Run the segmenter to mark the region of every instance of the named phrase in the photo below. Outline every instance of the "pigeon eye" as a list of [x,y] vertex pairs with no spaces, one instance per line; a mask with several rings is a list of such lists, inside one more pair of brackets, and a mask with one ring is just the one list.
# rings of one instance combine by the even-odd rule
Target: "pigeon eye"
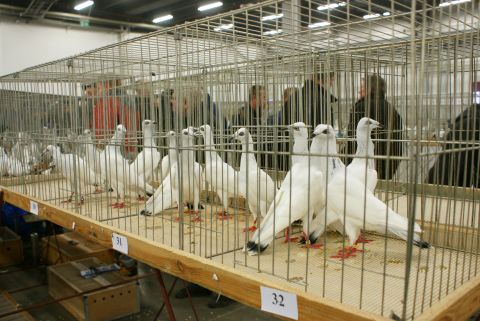
[[297,126],[296,126],[292,128],[296,131],[299,131],[301,129]]
[[328,134],[328,129],[326,129],[321,133],[325,134]]
[[244,132],[240,132],[239,135],[240,136],[244,136],[246,134]]
[[183,132],[183,135],[188,135],[188,132]]
[[204,131],[204,128],[202,127],[200,127],[200,131]]

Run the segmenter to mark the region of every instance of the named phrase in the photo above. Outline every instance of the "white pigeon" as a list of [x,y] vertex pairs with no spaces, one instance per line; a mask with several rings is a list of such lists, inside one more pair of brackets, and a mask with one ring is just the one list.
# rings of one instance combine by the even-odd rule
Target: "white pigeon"
[[100,154],[96,148],[95,144],[92,139],[92,134],[90,129],[85,129],[84,132],[84,138],[83,140],[86,146],[85,149],[86,150],[85,159],[90,169],[99,175],[101,175],[100,162],[101,161]]
[[246,245],[246,249],[250,255],[254,255],[264,251],[273,239],[277,233],[288,227],[291,223],[299,219],[307,217],[312,217],[314,212],[323,207],[323,198],[318,196],[323,194],[323,184],[318,182],[323,182],[323,177],[322,172],[317,169],[311,163],[310,166],[302,161],[302,162],[293,165],[282,183],[280,189],[277,194],[259,228],[254,234],[252,238]]
[[377,182],[377,171],[375,170],[374,153],[374,145],[371,138],[371,130],[377,128],[381,128],[380,123],[367,117],[363,117],[359,122],[357,126],[356,135],[357,147],[356,156],[353,160],[347,167],[347,174],[348,176],[352,175],[364,184],[366,183],[368,189],[374,193]]
[[[385,230],[405,240],[407,239],[408,227],[408,219],[398,214],[377,198],[374,195],[364,184],[353,175],[347,176],[344,170],[337,170],[329,179],[329,183],[327,187],[327,197],[326,202],[328,207],[327,211],[326,225],[335,220],[339,219],[345,227],[345,231],[349,238],[350,245],[354,245],[360,235],[360,230],[365,226],[365,230],[375,231],[383,234]],[[336,140],[334,130],[328,125],[319,125],[315,130],[315,136],[314,140],[320,139],[321,136],[326,135],[329,142],[336,145]],[[422,248],[426,248],[430,247],[429,243],[423,241],[417,233],[421,233],[421,229],[419,225],[414,222],[414,245]],[[336,158],[335,154],[332,159]]]
[[33,143],[31,138],[29,134],[24,132],[19,132],[17,141],[12,148],[11,155],[19,161],[24,164],[30,166],[36,164],[40,153],[36,144]]
[[[315,129],[313,133],[314,136],[310,147],[311,161],[317,169],[322,172],[324,181],[320,183],[326,186],[325,193],[329,193],[328,185],[333,175],[339,171],[345,172],[345,165],[337,155],[337,146],[333,128],[328,125],[320,124]],[[336,230],[343,235],[343,225],[339,220],[337,214],[324,207],[323,207],[315,213],[316,217],[306,225],[304,221],[303,229],[304,235],[299,243],[306,243],[306,238],[307,234],[311,245],[317,242],[317,238],[324,232],[325,227],[329,226],[334,230]],[[318,197],[326,198],[325,194]],[[327,215],[325,211],[329,211]]]
[[60,172],[70,185],[71,193],[66,202],[71,202],[76,189],[79,192],[82,203],[84,198],[81,194],[85,189],[85,185],[96,185],[96,176],[94,172],[90,170],[85,161],[80,157],[74,154],[63,154],[58,146],[48,145],[44,152],[45,153],[52,157],[52,161],[55,166]]
[[182,150],[180,154],[179,161],[175,164],[171,171],[173,177],[171,181],[175,184],[173,188],[174,192],[178,193],[177,200],[178,202],[181,197],[183,205],[192,204],[194,213],[198,215],[198,206],[200,199],[200,192],[204,186],[204,178],[202,169],[199,163],[195,162],[195,152],[193,148],[194,144],[194,127],[189,127],[181,131],[181,146]]
[[114,188],[117,194],[117,201],[110,206],[115,208],[121,208],[125,207],[125,191],[126,175],[128,175],[128,163],[121,154],[121,147],[124,142],[126,133],[126,128],[121,124],[116,127],[114,135],[106,146],[104,151],[101,153],[100,160],[101,171],[105,176],[108,185]]
[[[98,151],[92,138],[92,134],[90,129],[84,129],[83,142],[86,146],[85,147],[85,156],[84,158],[90,170],[96,174],[98,178],[97,180],[103,182],[105,188],[107,191],[110,187],[107,183],[106,176],[105,172],[102,172],[102,167],[101,162],[105,162],[105,156],[102,157],[102,153]],[[101,192],[97,185],[96,192]],[[105,164],[103,168],[106,168]]]
[[293,134],[294,140],[292,150],[292,166],[300,162],[304,161],[308,159],[307,155],[309,151],[308,148],[308,133],[307,126],[302,122],[298,122],[288,126],[290,133]]
[[113,188],[117,190],[117,198],[121,200],[121,202],[117,202],[111,205],[116,208],[121,208],[125,207],[125,195],[142,197],[143,192],[152,195],[155,191],[153,187],[145,182],[142,177],[137,176],[133,168],[131,168],[127,160],[121,155],[121,146],[125,143],[126,129],[121,123],[117,127],[114,135],[106,147],[104,152],[106,160],[106,164],[101,161],[102,172],[106,172],[107,180]]
[[8,174],[9,157],[8,156],[6,153],[4,148],[2,147],[0,147],[0,176],[7,176]]
[[142,122],[143,136],[143,150],[138,154],[136,158],[130,166],[133,168],[135,174],[149,184],[153,179],[153,174],[157,167],[159,163],[160,159],[160,154],[157,149],[157,146],[154,139],[155,128],[156,122],[147,119]]
[[240,165],[239,178],[240,189],[245,191],[247,202],[254,219],[253,225],[248,228],[251,231],[255,231],[256,227],[255,224],[259,214],[264,218],[275,196],[276,187],[275,184],[271,178],[266,172],[259,168],[254,155],[255,151],[252,137],[246,128],[241,128],[233,134],[233,138],[241,142],[242,144],[242,152]]
[[228,201],[229,197],[245,196],[244,191],[239,190],[238,177],[238,173],[228,164],[224,162],[218,154],[214,145],[213,133],[209,125],[205,124],[196,129],[195,130],[195,136],[202,136],[204,140],[205,154],[205,176],[206,180],[212,187],[222,202],[223,210],[220,214],[224,217],[228,209]]
[[[173,190],[174,182],[174,177],[172,177],[170,167],[164,170],[168,173],[160,185],[155,191],[154,195],[150,197],[147,201],[145,205],[145,209],[140,212],[141,215],[153,215],[157,214],[166,209],[174,207],[178,204],[177,199],[177,193]],[[171,161],[172,167],[177,163],[178,156],[177,153],[178,152],[177,145],[177,134],[173,131],[167,132],[167,137],[169,149],[167,157],[168,160]]]
[[169,175],[171,169],[174,164],[177,163],[178,158],[176,138],[176,134],[173,130],[167,133],[167,140],[168,150],[167,154],[162,158],[157,167],[157,175],[159,178],[160,182],[163,182],[165,178]]
[[32,166],[28,164],[22,162],[14,157],[9,156],[7,160],[7,169],[8,175],[13,176],[22,176],[30,174],[32,171]]

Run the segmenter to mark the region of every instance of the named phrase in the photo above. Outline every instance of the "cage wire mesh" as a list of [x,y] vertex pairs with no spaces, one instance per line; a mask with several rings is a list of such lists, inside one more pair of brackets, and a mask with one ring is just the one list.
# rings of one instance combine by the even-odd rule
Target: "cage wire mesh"
[[308,292],[378,314],[410,320],[477,275],[479,243],[478,191],[479,179],[479,1],[355,1],[335,2],[294,0],[264,2],[227,13],[167,28],[148,35],[0,77],[1,184],[135,234],[243,270],[293,285]]

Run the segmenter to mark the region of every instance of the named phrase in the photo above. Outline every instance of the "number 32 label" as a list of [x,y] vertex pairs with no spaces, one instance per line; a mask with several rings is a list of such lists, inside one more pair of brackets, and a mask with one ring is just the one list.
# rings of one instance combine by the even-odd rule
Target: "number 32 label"
[[261,310],[272,313],[293,319],[298,321],[298,316],[297,295],[290,293],[267,287],[261,286]]

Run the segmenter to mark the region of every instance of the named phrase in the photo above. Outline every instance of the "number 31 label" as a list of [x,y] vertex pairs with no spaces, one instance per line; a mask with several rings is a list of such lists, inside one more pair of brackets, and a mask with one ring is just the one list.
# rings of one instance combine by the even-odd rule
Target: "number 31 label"
[[116,233],[112,233],[112,243],[113,249],[122,253],[128,255],[128,239],[124,236],[120,235]]
[[261,286],[261,310],[272,313],[293,319],[298,321],[298,316],[297,295],[290,293],[267,287]]

